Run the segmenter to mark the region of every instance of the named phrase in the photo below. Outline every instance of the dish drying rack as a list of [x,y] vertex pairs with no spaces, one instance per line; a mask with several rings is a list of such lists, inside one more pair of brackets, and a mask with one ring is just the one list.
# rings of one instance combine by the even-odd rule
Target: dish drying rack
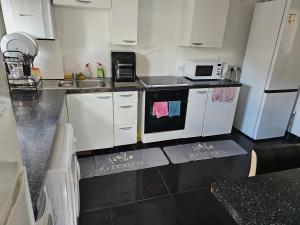
[[[31,59],[28,59],[28,55],[25,54],[19,51],[5,51],[3,54],[3,59],[5,67],[8,83],[9,88],[10,92],[13,90],[26,90],[37,91],[40,86],[42,82],[41,78],[37,80],[31,77],[31,66],[33,66],[33,62],[35,55],[34,57],[33,55]],[[14,67],[18,67],[22,66],[23,72],[21,77],[17,78],[11,78],[11,72]]]

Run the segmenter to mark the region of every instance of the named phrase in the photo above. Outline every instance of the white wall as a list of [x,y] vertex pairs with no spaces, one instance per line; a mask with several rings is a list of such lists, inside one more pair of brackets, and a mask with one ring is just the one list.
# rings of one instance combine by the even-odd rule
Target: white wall
[[110,12],[103,10],[93,10],[59,7],[55,7],[55,15],[58,37],[61,43],[64,67],[65,71],[72,71],[77,72],[82,71],[86,62],[90,62],[95,67],[97,61],[102,62],[105,66],[108,73],[110,76],[110,54],[111,50],[131,50],[137,52],[137,73],[141,76],[156,76],[182,74],[184,61],[189,58],[197,58],[216,57],[221,56],[224,61],[233,65],[242,65],[245,50],[251,22],[254,5],[257,0],[231,0],[231,2],[224,40],[224,46],[221,48],[210,49],[180,47],[179,43],[181,23],[181,13],[182,5],[184,0],[140,0],[139,9],[138,46],[134,47],[114,46],[109,44],[109,28]]

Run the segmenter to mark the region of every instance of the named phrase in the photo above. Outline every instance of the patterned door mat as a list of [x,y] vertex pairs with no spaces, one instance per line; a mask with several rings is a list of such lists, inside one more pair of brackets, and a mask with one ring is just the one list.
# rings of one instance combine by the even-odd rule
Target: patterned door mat
[[224,140],[220,141],[202,142],[189,144],[185,144],[173,146],[166,147],[162,148],[172,163],[175,164],[186,163],[186,162],[202,160],[217,158],[227,157],[248,154],[248,152],[232,140]]
[[79,159],[81,175],[81,179],[88,178],[98,176],[102,176],[129,171],[144,169],[148,168],[161,166],[170,164],[168,160],[160,148],[149,148],[140,150],[123,152],[106,155],[97,156]]

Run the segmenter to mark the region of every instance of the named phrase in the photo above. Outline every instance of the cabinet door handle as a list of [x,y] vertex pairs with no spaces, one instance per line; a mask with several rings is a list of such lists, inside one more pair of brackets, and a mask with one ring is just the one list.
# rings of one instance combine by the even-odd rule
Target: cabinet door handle
[[130,43],[135,43],[137,41],[133,40],[123,40],[123,42]]
[[35,15],[29,14],[18,14],[19,16],[26,17],[34,16]]
[[203,43],[202,43],[195,42],[191,44],[199,46],[203,45]]
[[132,128],[132,126],[128,126],[126,127],[121,127],[118,129],[123,130],[128,130]]
[[120,94],[121,97],[130,97],[134,94]]
[[101,99],[108,99],[112,97],[110,96],[99,96],[96,98]]
[[85,4],[89,4],[92,3],[92,0],[76,0],[77,2]]
[[121,105],[120,108],[132,108],[134,106],[132,105]]
[[208,92],[206,91],[197,91],[197,93],[202,94],[206,94]]

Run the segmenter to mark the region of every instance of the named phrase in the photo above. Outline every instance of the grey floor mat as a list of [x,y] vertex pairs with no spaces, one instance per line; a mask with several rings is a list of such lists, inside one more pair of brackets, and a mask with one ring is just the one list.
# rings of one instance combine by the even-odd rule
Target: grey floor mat
[[78,159],[80,166],[80,177],[83,178],[87,178],[94,177],[95,175],[95,164],[94,157],[88,157],[86,158],[80,158]]
[[162,148],[170,160],[173,164],[186,163],[186,162],[202,160],[225,157],[248,154],[248,152],[232,140],[224,140],[220,141],[201,142],[189,144],[185,144],[173,146],[166,147]]
[[168,160],[160,148],[150,148],[146,149],[131,151],[117,153],[105,155],[96,156],[92,157],[79,159],[81,170],[81,178],[90,178],[96,176],[103,176],[121,172],[137,170],[166,165],[170,164]]

